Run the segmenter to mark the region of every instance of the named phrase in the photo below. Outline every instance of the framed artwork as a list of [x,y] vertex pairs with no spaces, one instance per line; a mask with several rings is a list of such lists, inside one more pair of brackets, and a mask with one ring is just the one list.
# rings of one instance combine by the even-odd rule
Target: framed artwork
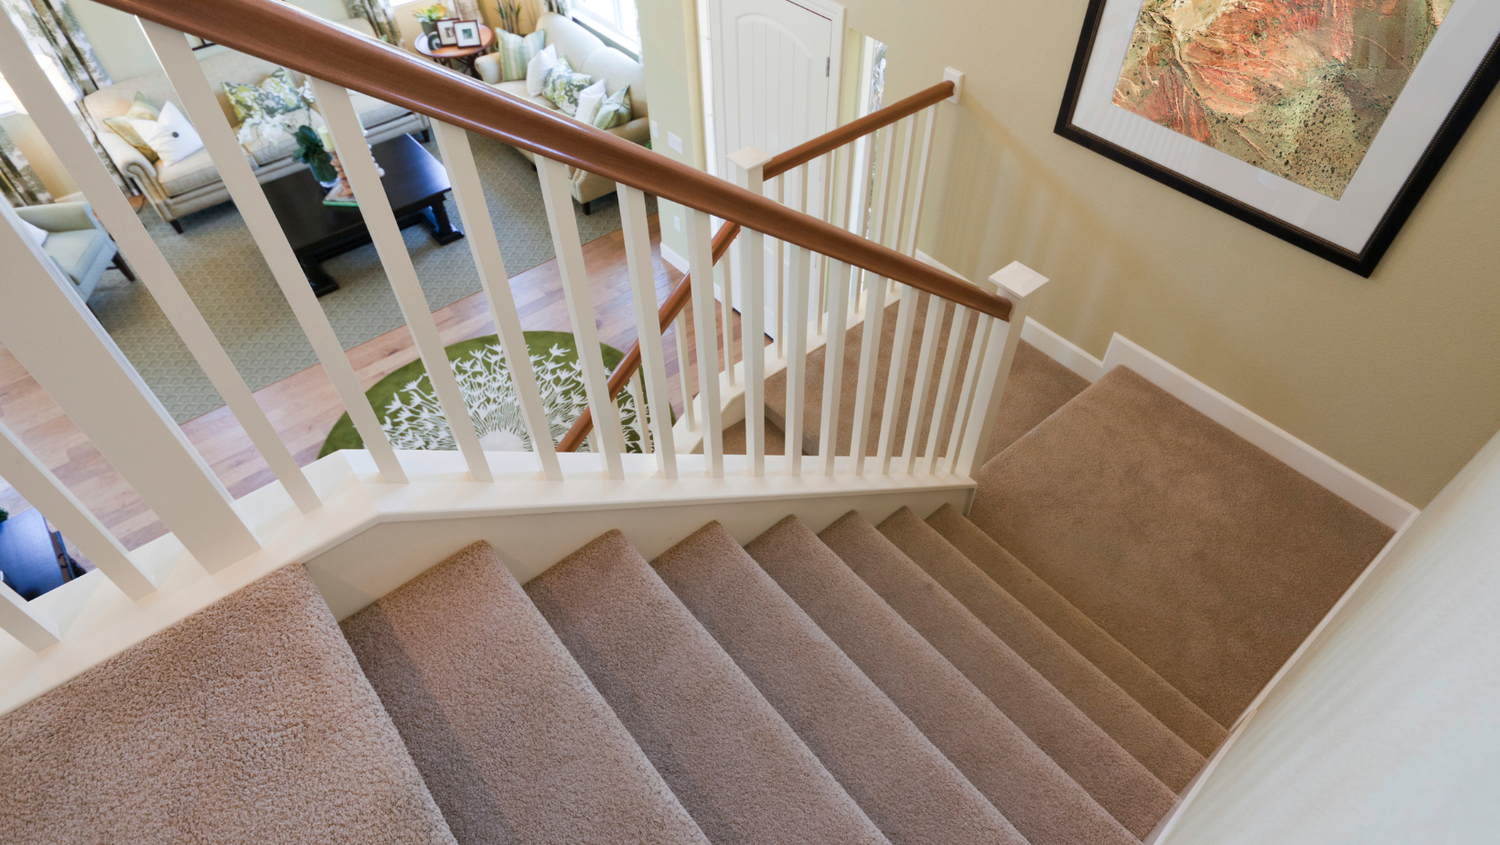
[[465,48],[479,47],[483,44],[479,21],[469,20],[460,20],[455,25],[454,30],[456,41],[456,46]]
[[1500,3],[1483,0],[1091,0],[1055,132],[1363,276],[1371,274],[1500,77]]
[[441,19],[436,22],[436,32],[439,46],[446,47],[453,47],[458,46],[455,32],[456,26],[460,21],[457,19]]

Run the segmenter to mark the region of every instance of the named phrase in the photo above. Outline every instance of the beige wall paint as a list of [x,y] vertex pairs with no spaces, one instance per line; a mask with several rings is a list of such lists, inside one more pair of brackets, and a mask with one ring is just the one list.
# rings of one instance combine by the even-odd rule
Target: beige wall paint
[[959,108],[944,106],[922,247],[968,276],[981,278],[1018,259],[1054,280],[1032,311],[1038,319],[1098,356],[1114,332],[1122,333],[1414,504],[1425,505],[1500,426],[1500,195],[1500,104],[1487,105],[1372,278],[1364,280],[1055,135],[1053,128],[1082,23],[1086,0],[1067,0],[1045,5],[954,0],[920,9],[896,0],[848,0],[849,26],[889,44],[888,97],[893,100],[939,81],[945,65],[967,74],[965,97]]
[[1500,697],[1500,644],[1494,630],[1494,610],[1500,600],[1500,441],[1496,436],[1433,503],[1288,678],[1267,699],[1238,742],[1226,754],[1162,845],[1285,845],[1449,843],[1495,842],[1500,822],[1500,727],[1495,703]]
[[[676,161],[701,169],[705,166],[702,98],[695,0],[637,0],[650,117],[658,126],[659,136],[652,140],[653,150]],[[658,205],[663,244],[685,259],[687,255],[686,221],[683,206],[663,200]],[[673,132],[683,139],[683,151],[680,155],[669,148],[667,132]]]

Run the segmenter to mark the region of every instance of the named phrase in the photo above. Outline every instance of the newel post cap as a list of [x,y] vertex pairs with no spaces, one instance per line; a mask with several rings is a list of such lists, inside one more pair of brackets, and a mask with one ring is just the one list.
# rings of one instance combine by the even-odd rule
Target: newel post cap
[[994,273],[988,280],[995,284],[1001,293],[1017,299],[1023,299],[1030,296],[1047,283],[1048,279],[1025,265],[1017,261]]

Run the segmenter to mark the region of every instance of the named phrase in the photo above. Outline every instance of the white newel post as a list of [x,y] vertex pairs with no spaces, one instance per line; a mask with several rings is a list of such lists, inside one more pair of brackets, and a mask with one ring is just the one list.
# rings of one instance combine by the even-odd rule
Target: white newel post
[[[742,358],[744,362],[747,454],[750,458],[752,476],[764,476],[765,442],[764,401],[764,356],[766,276],[763,233],[744,228],[733,245],[736,269],[739,275],[743,299],[741,316]],[[753,147],[747,147],[728,156],[734,184],[761,196],[764,191],[763,167],[772,157]]]
[[1009,322],[994,320],[980,364],[976,385],[977,390],[972,407],[980,416],[969,421],[955,467],[957,473],[973,478],[977,476],[979,465],[991,437],[1031,300],[1047,279],[1019,262],[1013,262],[990,277],[1000,293],[1013,302]]

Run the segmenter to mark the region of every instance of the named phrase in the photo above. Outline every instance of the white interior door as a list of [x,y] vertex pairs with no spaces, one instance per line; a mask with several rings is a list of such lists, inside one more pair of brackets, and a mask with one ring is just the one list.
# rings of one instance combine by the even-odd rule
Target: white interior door
[[[837,121],[837,101],[844,14],[840,6],[818,0],[708,0],[713,81],[710,109],[714,126],[713,165],[718,176],[729,178],[727,155],[751,145],[773,156],[833,129]],[[766,291],[767,329],[774,336],[780,329],[775,320],[775,291]],[[821,171],[815,171],[809,181],[815,186],[823,183]],[[733,289],[734,308],[740,308],[741,290]]]

